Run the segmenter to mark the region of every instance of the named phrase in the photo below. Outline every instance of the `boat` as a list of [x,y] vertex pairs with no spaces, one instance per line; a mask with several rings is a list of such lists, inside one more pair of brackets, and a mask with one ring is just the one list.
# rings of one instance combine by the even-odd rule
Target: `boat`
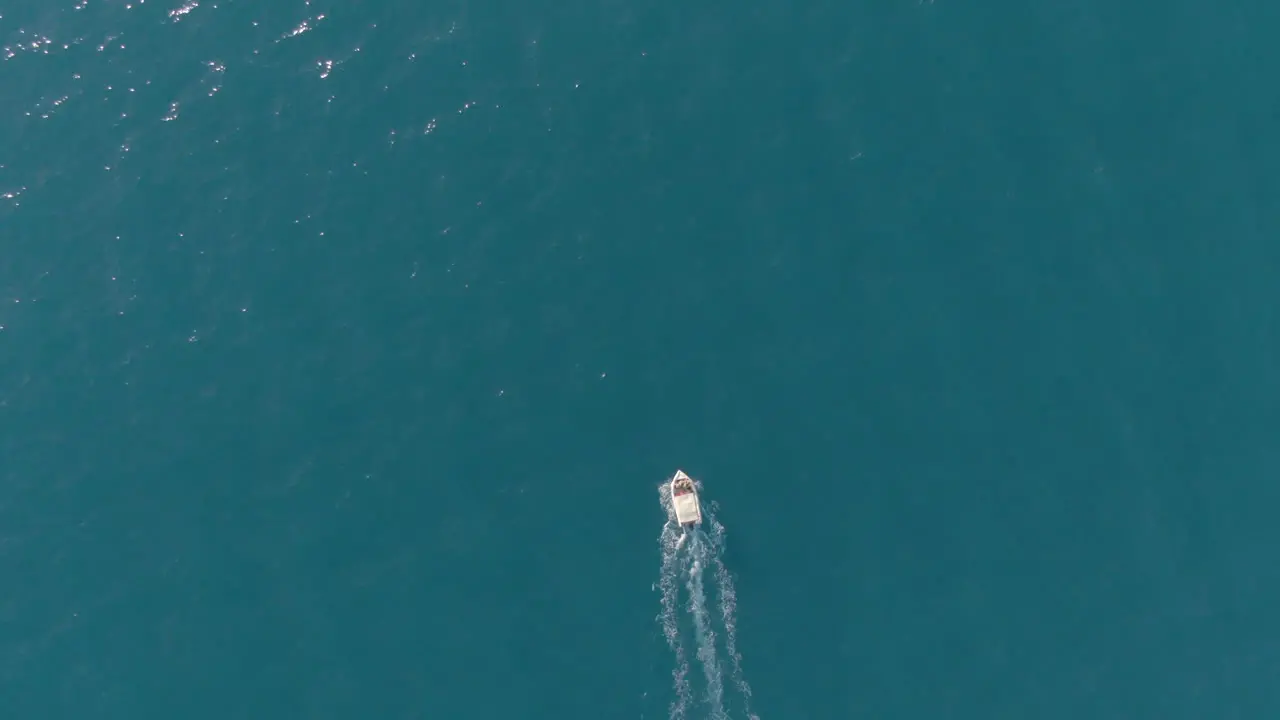
[[678,524],[686,529],[700,524],[701,520],[700,504],[694,483],[691,477],[681,470],[677,470],[670,483],[671,500]]

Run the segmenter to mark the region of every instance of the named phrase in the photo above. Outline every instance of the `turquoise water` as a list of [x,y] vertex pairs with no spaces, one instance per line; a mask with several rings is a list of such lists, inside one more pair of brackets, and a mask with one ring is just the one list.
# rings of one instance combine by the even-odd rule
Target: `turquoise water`
[[674,661],[659,626],[659,483],[679,466],[700,479],[728,532],[724,561],[736,577],[738,646],[760,718],[1266,718],[1280,713],[1280,568],[1274,561],[1280,418],[1276,270],[1280,260],[1273,6],[1016,3],[486,3],[29,0],[0,9],[0,617],[0,714],[7,718],[668,718]]

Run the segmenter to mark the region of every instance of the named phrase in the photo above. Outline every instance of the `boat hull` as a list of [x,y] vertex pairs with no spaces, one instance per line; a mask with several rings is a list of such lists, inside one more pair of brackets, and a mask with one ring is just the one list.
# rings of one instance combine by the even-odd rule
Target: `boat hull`
[[700,503],[691,479],[679,470],[671,483],[671,493],[672,507],[678,524],[685,527],[697,525],[701,522]]

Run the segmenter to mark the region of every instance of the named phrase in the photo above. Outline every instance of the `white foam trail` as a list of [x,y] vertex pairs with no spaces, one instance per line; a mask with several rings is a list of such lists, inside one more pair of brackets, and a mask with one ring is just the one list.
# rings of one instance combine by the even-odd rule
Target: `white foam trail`
[[[704,697],[698,697],[698,706],[704,701],[711,720],[729,720],[730,716],[725,709],[724,675],[717,645],[716,619],[707,606],[706,570],[711,569],[710,581],[717,596],[718,619],[723,625],[724,646],[732,689],[741,695],[742,708],[749,720],[760,720],[750,709],[751,689],[745,679],[736,637],[736,591],[731,574],[723,561],[725,529],[715,516],[718,507],[713,503],[704,507],[704,523],[710,534],[700,529],[686,531],[676,524],[667,482],[658,487],[660,500],[669,518],[659,538],[662,555],[662,566],[658,586],[661,591],[661,613],[659,617],[668,644],[675,656],[675,667],[672,671],[675,698],[670,705],[670,720],[685,720],[695,704],[689,669],[689,655],[682,633],[682,623],[687,633],[690,623],[696,648],[694,655],[706,685]],[[688,592],[687,603],[682,607],[679,596],[682,583]],[[702,484],[694,480],[700,491]]]
[[742,696],[743,707],[748,717],[754,720],[759,720],[751,711],[750,706],[752,691],[744,676],[741,665],[741,654],[737,651],[736,636],[736,591],[732,576],[723,562],[722,555],[726,531],[714,516],[717,506],[712,502],[709,518],[711,529],[712,560],[719,594],[719,609],[724,627],[725,647],[730,663],[730,677]]
[[680,558],[676,550],[680,533],[669,523],[664,529],[660,539],[662,558],[662,567],[659,583],[661,594],[662,611],[659,617],[668,644],[675,656],[676,666],[672,671],[674,698],[670,707],[669,720],[684,720],[691,698],[691,690],[688,678],[689,667],[679,628],[678,599],[680,568]]
[[687,585],[690,595],[688,608],[693,620],[698,645],[697,656],[702,667],[707,685],[706,692],[713,720],[727,719],[723,707],[723,685],[715,641],[716,637],[711,623],[704,590],[703,577],[705,570],[705,558],[710,553],[702,531],[692,531],[689,543],[692,560]]

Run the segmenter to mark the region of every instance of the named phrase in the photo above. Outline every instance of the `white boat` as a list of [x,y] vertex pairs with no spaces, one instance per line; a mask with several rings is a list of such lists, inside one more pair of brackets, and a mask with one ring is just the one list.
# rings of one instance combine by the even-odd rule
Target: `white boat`
[[693,480],[681,470],[677,470],[670,483],[671,500],[678,524],[685,528],[696,526],[701,522],[700,504]]

